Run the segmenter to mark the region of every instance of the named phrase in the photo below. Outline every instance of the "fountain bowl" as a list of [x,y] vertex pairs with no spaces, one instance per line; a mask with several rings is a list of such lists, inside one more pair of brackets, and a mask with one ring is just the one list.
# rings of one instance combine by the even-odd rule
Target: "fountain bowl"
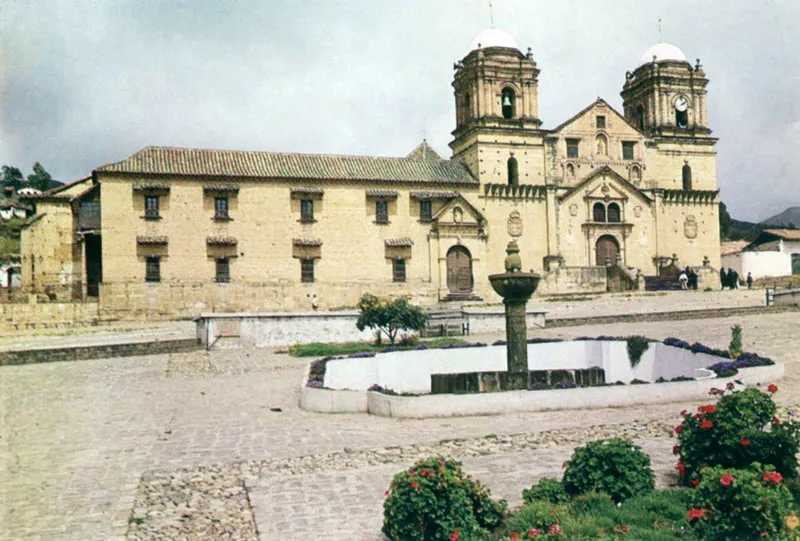
[[535,291],[538,285],[540,279],[540,275],[532,273],[518,272],[508,272],[500,274],[490,275],[489,280],[494,290],[503,298],[520,301],[527,301]]

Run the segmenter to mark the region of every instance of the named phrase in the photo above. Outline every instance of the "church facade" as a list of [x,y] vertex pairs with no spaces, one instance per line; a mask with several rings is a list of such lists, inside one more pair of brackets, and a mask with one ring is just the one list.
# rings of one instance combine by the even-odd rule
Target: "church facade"
[[634,286],[641,275],[656,275],[667,265],[719,268],[718,196],[715,163],[715,141],[708,126],[705,75],[698,61],[693,67],[678,48],[664,43],[651,47],[625,79],[621,113],[600,98],[555,128],[543,129],[538,110],[539,69],[530,52],[523,54],[511,36],[495,28],[480,33],[468,54],[456,64],[453,85],[457,112],[450,159],[442,159],[424,142],[404,158],[390,158],[148,147],[124,160],[96,168],[89,177],[30,199],[37,211],[23,229],[22,279],[25,290],[55,298],[98,298],[102,308],[122,316],[185,317],[204,311],[290,311],[352,307],[363,293],[408,295],[421,305],[450,300],[498,302],[486,277],[502,270],[507,242],[517,240],[524,267],[543,274],[543,293],[606,290],[609,268],[619,268]]

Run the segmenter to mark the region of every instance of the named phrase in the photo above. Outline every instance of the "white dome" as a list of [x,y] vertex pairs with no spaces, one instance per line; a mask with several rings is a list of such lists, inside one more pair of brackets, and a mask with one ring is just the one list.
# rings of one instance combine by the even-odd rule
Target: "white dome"
[[493,28],[488,28],[476,36],[472,43],[470,50],[475,50],[480,48],[497,47],[511,48],[519,51],[519,47],[515,39],[505,31],[491,27]]
[[638,66],[641,66],[653,62],[653,57],[655,57],[656,62],[665,61],[678,61],[687,62],[686,57],[682,50],[676,46],[663,42],[652,46],[645,51],[640,57]]

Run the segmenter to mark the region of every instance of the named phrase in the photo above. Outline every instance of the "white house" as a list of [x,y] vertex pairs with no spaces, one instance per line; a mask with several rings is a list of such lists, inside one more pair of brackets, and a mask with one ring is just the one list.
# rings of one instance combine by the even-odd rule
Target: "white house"
[[729,243],[723,243],[721,260],[723,268],[732,268],[737,271],[740,277],[744,278],[750,272],[754,278],[785,276],[793,274],[800,274],[800,230],[784,229],[768,229],[761,232],[753,242],[743,247]]

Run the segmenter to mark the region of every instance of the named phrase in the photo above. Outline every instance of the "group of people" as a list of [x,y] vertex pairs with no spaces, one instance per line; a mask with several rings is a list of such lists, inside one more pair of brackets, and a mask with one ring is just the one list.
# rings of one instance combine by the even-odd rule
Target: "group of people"
[[[726,271],[723,267],[720,271],[720,277],[721,285],[723,290],[727,287],[731,289],[731,290],[739,288],[740,278],[738,272],[731,268]],[[745,281],[749,290],[752,286],[753,280],[752,275],[749,271]]]
[[697,289],[698,281],[698,276],[691,267],[685,267],[681,272],[678,277],[681,287],[681,289],[685,290],[690,289]]

